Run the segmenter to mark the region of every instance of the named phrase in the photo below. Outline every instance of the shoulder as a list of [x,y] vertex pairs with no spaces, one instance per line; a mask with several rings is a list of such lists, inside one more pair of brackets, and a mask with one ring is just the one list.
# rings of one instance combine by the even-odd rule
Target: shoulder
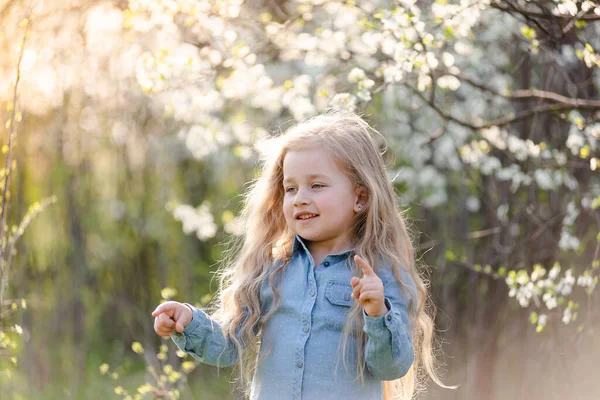
[[381,260],[378,265],[376,273],[384,283],[388,283],[399,282],[406,285],[411,287],[415,287],[416,285],[411,273],[405,266],[401,265],[394,265],[390,262],[385,260]]
[[409,302],[417,298],[417,290],[415,281],[410,271],[405,266],[399,265],[393,265],[389,262],[380,262],[376,273],[382,281],[386,293],[395,293],[405,302]]

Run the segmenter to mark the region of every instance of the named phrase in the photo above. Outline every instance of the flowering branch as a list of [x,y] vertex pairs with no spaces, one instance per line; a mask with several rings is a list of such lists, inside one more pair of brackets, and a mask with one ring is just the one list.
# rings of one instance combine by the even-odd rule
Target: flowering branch
[[[575,103],[582,104],[578,106],[568,103],[558,103],[537,105],[529,109],[517,113],[513,113],[506,117],[497,119],[478,125],[456,118],[444,111],[433,102],[426,98],[420,91],[408,84],[404,84],[407,87],[427,104],[443,118],[473,130],[477,130],[488,129],[494,126],[498,127],[508,125],[515,122],[523,120],[536,114],[540,114],[575,109],[586,109],[596,111],[600,111],[600,102],[594,100],[572,99]],[[521,99],[526,98],[532,95],[543,93],[542,91],[530,90],[519,94]]]
[[[541,12],[519,7],[513,4],[510,4],[510,8],[502,4],[507,2],[505,1],[495,1],[490,6],[499,10],[511,13],[516,12],[522,15],[527,17],[540,18],[550,20],[562,19],[563,20],[571,20],[573,17],[569,15],[558,15]],[[586,21],[596,21],[600,20],[600,15],[594,14],[592,10],[587,10],[591,12],[578,16],[578,19]]]

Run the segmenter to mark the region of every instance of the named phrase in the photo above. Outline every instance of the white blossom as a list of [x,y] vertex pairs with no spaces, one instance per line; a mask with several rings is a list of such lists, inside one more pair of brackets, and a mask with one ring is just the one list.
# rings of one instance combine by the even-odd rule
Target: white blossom
[[567,140],[565,144],[571,151],[572,155],[578,155],[581,148],[585,144],[585,140],[582,134],[574,127],[573,127],[570,132]]
[[577,285],[584,288],[591,290],[595,288],[597,284],[597,280],[593,280],[595,279],[589,273],[585,274],[585,273],[577,278]]
[[348,75],[348,81],[352,83],[356,83],[366,78],[366,74],[365,73],[362,69],[356,67],[352,69]]
[[542,327],[546,325],[547,321],[547,315],[545,314],[540,314],[538,318],[538,326],[542,326]]
[[562,2],[558,4],[557,5],[557,9],[558,13],[563,14],[567,14],[573,16],[577,15],[578,11],[577,3],[573,0],[562,0]]
[[575,221],[579,214],[579,210],[576,207],[574,202],[570,201],[567,205],[565,216],[563,219],[563,224],[566,225],[572,225]]
[[575,250],[579,248],[580,242],[578,238],[573,235],[567,230],[563,228],[561,231],[560,239],[558,245],[561,250],[569,251],[570,250]]
[[473,212],[478,212],[480,209],[480,202],[478,198],[473,196],[469,196],[466,201],[466,207],[468,211]]
[[439,87],[443,89],[447,89],[453,91],[457,90],[460,86],[460,82],[455,76],[451,75],[445,75],[438,78],[436,82]]
[[357,101],[356,97],[348,93],[339,93],[334,96],[330,102],[330,106],[334,107],[346,108],[352,110],[356,109]]
[[186,235],[196,231],[196,236],[203,241],[211,238],[215,236],[217,230],[217,226],[214,222],[214,218],[209,209],[210,205],[208,202],[205,202],[197,208],[187,205],[178,205],[173,211],[174,218],[183,223],[183,231]]
[[496,213],[499,220],[504,223],[508,221],[507,214],[509,209],[509,205],[505,203],[499,205]]
[[550,170],[546,169],[537,169],[534,173],[534,178],[538,186],[543,190],[552,190],[556,188],[556,184],[554,181]]
[[572,318],[572,313],[570,308],[565,308],[563,315],[562,321],[564,324],[568,324],[571,322]]
[[552,269],[550,270],[549,275],[548,274],[549,279],[554,280],[558,277],[558,273],[559,274],[561,269],[559,265],[554,265]]
[[486,157],[482,159],[481,164],[479,168],[483,175],[490,175],[497,171],[501,169],[501,165],[500,160],[499,160],[495,157],[489,156],[491,157]]
[[543,300],[545,303],[548,310],[551,310],[557,307],[558,305],[557,298],[551,294],[549,293],[545,293],[543,296]]

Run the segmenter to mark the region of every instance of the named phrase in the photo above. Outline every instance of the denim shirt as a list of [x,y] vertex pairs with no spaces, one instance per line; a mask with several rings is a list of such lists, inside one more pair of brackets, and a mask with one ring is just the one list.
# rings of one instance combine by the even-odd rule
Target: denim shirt
[[[367,336],[365,351],[366,370],[364,386],[356,376],[357,343],[354,334],[349,336],[346,351],[348,372],[344,367],[341,355],[342,332],[347,313],[354,301],[350,281],[354,274],[350,266],[352,250],[327,256],[315,269],[313,259],[301,238],[296,235],[291,262],[282,270],[278,286],[280,296],[278,309],[266,322],[262,330],[258,364],[252,383],[250,399],[255,400],[332,400],[348,399],[382,400],[382,381],[398,379],[406,374],[413,362],[414,356],[408,313],[408,299],[389,267],[381,266],[375,272],[383,282],[385,301],[389,311],[381,317],[370,317],[363,312],[365,322],[363,329]],[[226,341],[219,325],[200,309],[193,307],[193,319],[182,333],[174,332],[172,339],[181,350],[189,353],[200,362],[221,367],[229,366],[237,362],[238,356],[232,341]],[[273,301],[273,293],[267,281],[262,287],[260,295],[261,310],[268,310]],[[414,283],[407,272],[403,274],[402,281],[414,290]]]

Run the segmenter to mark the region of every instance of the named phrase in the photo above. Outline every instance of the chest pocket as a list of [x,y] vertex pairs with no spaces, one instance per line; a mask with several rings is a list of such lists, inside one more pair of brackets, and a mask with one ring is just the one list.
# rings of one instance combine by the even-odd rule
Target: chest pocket
[[352,305],[354,300],[351,296],[352,294],[352,287],[349,282],[331,280],[327,282],[325,294],[328,303],[327,312],[327,318],[326,323],[328,328],[339,331],[343,329],[345,323],[347,318],[347,313]]

